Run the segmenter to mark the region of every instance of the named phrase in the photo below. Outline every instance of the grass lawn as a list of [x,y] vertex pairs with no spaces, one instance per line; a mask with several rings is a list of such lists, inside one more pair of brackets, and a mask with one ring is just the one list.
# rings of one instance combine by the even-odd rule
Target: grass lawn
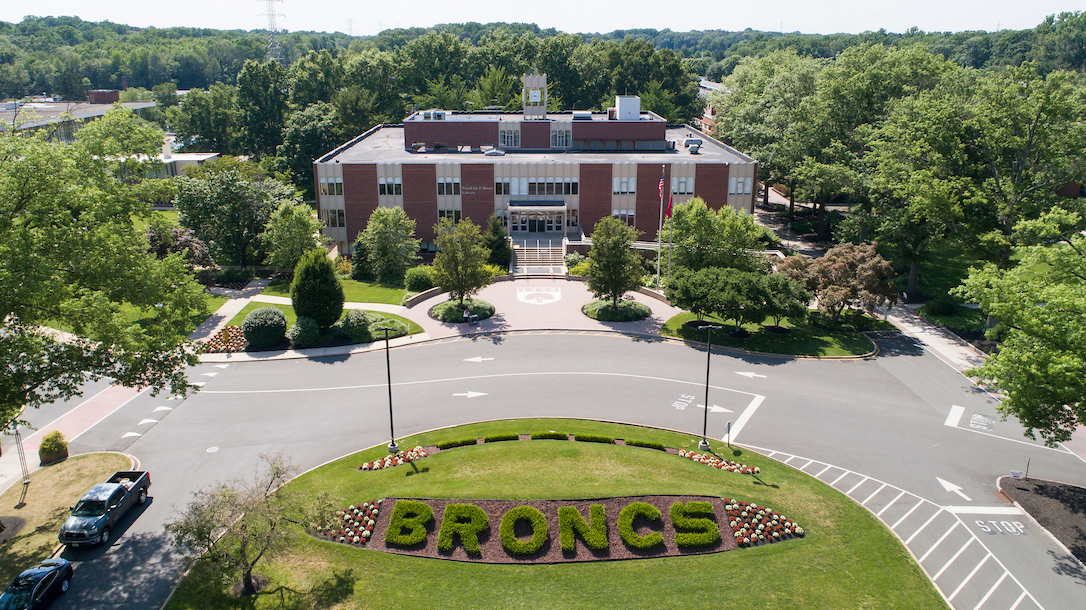
[[[735,324],[708,314],[703,318],[725,328],[714,332],[712,336],[713,344],[759,352],[808,356],[837,356],[862,355],[872,351],[871,342],[860,330],[898,330],[893,325],[881,320],[854,314],[842,314],[843,323],[836,328],[826,328],[810,323],[795,324],[786,319],[780,326],[790,328],[791,332],[781,333],[760,324],[746,324],[742,327],[752,334],[744,338],[735,337],[730,332]],[[698,319],[693,313],[683,313],[670,318],[661,329],[661,334],[688,340],[706,341],[706,332],[686,327],[685,322]],[[812,320],[822,320],[821,315],[812,312]]]
[[[496,443],[452,449],[418,461],[419,473],[407,466],[360,473],[355,466],[385,454],[380,446],[334,462],[299,477],[288,485],[306,492],[329,490],[351,503],[383,497],[490,499],[569,499],[648,494],[691,494],[730,497],[768,506],[797,521],[807,532],[806,538],[714,554],[623,561],[532,565],[489,565],[392,555],[298,536],[292,546],[256,570],[270,577],[267,592],[247,600],[235,599],[202,567],[183,580],[168,609],[269,608],[675,608],[714,607],[743,608],[815,608],[946,609],[944,602],[898,540],[864,508],[816,479],[757,455],[721,447],[724,456],[762,468],[758,477],[725,472],[655,450],[594,443],[546,440]],[[549,430],[659,441],[673,447],[694,448],[697,437],[630,426],[573,420],[509,420],[458,427],[404,439],[400,446],[427,445],[443,440],[505,432],[526,433]]]
[[[233,325],[241,326],[248,313],[258,308],[268,306],[276,308],[283,312],[287,320],[288,327],[296,322],[297,317],[291,305],[281,304],[265,303],[252,301],[227,323]],[[372,314],[397,321],[407,326],[408,330],[407,334],[417,334],[424,331],[419,325],[404,317],[389,313],[381,312],[369,312]]]
[[[94,453],[71,457],[59,463],[44,467],[31,473],[25,504],[22,508],[13,508],[18,502],[22,489],[20,481],[0,496],[0,513],[5,519],[5,525],[12,516],[25,522],[13,538],[0,546],[0,582],[5,585],[19,573],[49,556],[58,544],[57,536],[61,526],[69,515],[69,508],[95,483],[104,481],[116,471],[130,469],[130,459],[118,453]],[[36,455],[27,458],[36,460]]]
[[[191,317],[185,327],[184,334],[190,333],[206,320],[208,316],[218,310],[230,298],[206,292],[204,296],[207,307],[205,314],[198,314]],[[120,307],[126,319],[133,322],[145,319],[150,320],[150,317],[144,315],[146,311],[126,303]],[[54,320],[45,325],[66,332],[72,332],[72,327],[65,323]]]
[[[341,281],[343,288],[346,302],[371,303],[382,303],[400,305],[406,292],[405,288],[370,282],[364,282],[349,279]],[[270,296],[290,297],[290,283],[284,280],[275,280],[262,292]]]

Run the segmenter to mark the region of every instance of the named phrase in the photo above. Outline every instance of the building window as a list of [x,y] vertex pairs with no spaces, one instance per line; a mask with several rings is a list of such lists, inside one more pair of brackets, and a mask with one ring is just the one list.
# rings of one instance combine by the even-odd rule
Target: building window
[[437,185],[437,195],[460,195],[460,178],[448,178],[440,179],[439,177]]
[[520,134],[519,130],[499,130],[499,147],[520,147]]
[[342,178],[335,178],[335,195],[343,195],[343,182]]
[[461,217],[461,210],[438,210],[439,219],[442,218],[449,218],[453,220],[454,224],[460,221]]
[[506,179],[495,180],[495,195],[511,195],[510,184],[510,179],[506,178]]
[[393,186],[395,190],[390,194],[397,195],[402,195],[402,179],[398,177],[395,178]]
[[729,195],[736,194],[737,182],[737,177],[729,177]]
[[693,194],[694,177],[686,177],[678,178],[672,177],[672,185],[671,192],[674,194]]
[[345,211],[341,209],[336,211],[337,216],[338,220],[338,226],[345,227]]
[[538,192],[538,187],[537,182],[535,178],[531,178],[528,183],[527,195],[536,195]]
[[548,195],[555,195],[555,184],[553,178],[547,178],[546,193]]
[[327,182],[327,178],[319,178],[319,191],[321,195],[328,195]]
[[567,218],[567,226],[573,227],[578,225],[578,210],[568,210],[566,218]]
[[378,194],[379,196],[388,194],[386,184],[385,178],[381,177],[383,178],[379,178],[378,185]]
[[636,178],[620,177],[615,177],[613,180],[613,194],[634,194],[635,190]]
[[571,188],[571,194],[575,195],[579,194],[578,178],[574,178],[572,179]]
[[743,177],[733,178],[735,177],[729,179],[729,194],[750,194],[753,186],[753,177]]
[[611,214],[616,217],[621,221],[629,226],[633,226],[635,217],[633,209],[614,209]]

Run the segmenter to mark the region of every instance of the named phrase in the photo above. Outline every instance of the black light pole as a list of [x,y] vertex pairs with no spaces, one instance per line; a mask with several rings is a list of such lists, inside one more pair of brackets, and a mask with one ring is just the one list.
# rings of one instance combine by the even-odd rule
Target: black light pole
[[700,451],[710,451],[710,446],[707,440],[707,416],[710,408],[709,403],[709,378],[711,358],[711,350],[712,346],[711,339],[711,331],[715,329],[721,329],[721,326],[713,325],[702,326],[702,328],[707,330],[707,352],[706,371],[705,400],[703,420],[703,434],[698,446]]
[[386,348],[386,369],[388,384],[389,405],[390,425],[390,442],[387,448],[390,454],[398,453],[399,449],[395,441],[394,427],[393,422],[393,412],[392,397],[389,346],[389,331],[395,329],[388,327],[380,327],[376,330],[384,331]]

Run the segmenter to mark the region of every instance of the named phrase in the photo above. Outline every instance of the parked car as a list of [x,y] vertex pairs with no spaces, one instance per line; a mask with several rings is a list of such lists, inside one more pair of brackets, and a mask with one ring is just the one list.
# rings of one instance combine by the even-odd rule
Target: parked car
[[128,509],[137,504],[141,505],[146,502],[148,489],[151,483],[149,473],[145,471],[118,471],[105,483],[94,485],[71,510],[71,515],[62,526],[58,538],[61,543],[73,546],[106,543],[110,539],[111,528]]
[[19,574],[0,595],[0,610],[20,610],[44,608],[55,598],[68,590],[73,573],[73,569],[69,561],[59,558],[45,560]]

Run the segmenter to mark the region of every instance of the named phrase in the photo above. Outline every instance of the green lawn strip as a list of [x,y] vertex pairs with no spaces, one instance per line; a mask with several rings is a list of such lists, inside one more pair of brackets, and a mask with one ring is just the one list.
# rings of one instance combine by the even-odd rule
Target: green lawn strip
[[[751,334],[743,339],[730,334],[735,324],[707,314],[703,319],[725,327],[712,333],[712,344],[758,352],[805,356],[845,356],[866,354],[872,350],[872,344],[868,338],[856,330],[830,330],[806,323],[796,325],[785,319],[780,326],[792,329],[787,333],[780,333],[760,324],[746,324],[742,327]],[[693,329],[683,325],[688,321],[698,319],[693,313],[681,313],[669,319],[660,330],[662,335],[705,342],[706,332]],[[897,330],[893,326],[880,320],[871,319],[875,330]]]
[[[22,484],[13,485],[0,498],[0,516],[24,519],[25,523],[14,537],[0,546],[0,582],[7,583],[23,570],[48,557],[58,544],[57,537],[60,527],[69,514],[69,510],[95,482],[103,482],[116,471],[131,468],[131,459],[117,453],[95,453],[71,457],[59,463],[44,467],[31,473],[24,507],[16,509],[22,489]],[[36,461],[37,455],[27,457]]]
[[[400,305],[406,292],[405,288],[370,282],[365,282],[347,279],[341,281],[346,302],[371,303],[382,303]],[[275,280],[262,293],[271,296],[290,297],[290,283],[283,280]]]
[[[829,486],[795,470],[749,452],[734,455],[721,445],[722,455],[763,469],[758,478],[725,472],[657,451],[593,443],[540,440],[475,445],[441,452],[417,462],[418,474],[408,465],[372,472],[357,472],[356,465],[384,454],[382,446],[355,454],[298,477],[290,485],[305,491],[329,490],[351,503],[381,497],[563,499],[649,494],[695,494],[738,498],[768,506],[799,522],[808,533],[803,539],[716,554],[641,560],[545,565],[484,565],[401,556],[351,548],[302,536],[285,552],[257,569],[270,577],[269,593],[248,601],[231,598],[219,582],[197,571],[183,581],[168,609],[211,608],[350,607],[354,608],[429,607],[438,599],[442,608],[590,608],[637,607],[686,608],[704,605],[734,607],[809,608],[869,607],[910,609],[947,608],[943,601],[901,544],[873,515]],[[698,437],[657,430],[576,420],[508,420],[435,431],[399,441],[405,447],[471,436],[559,429],[570,432],[658,440],[670,446],[693,447]]]
[[[260,302],[252,301],[228,322],[229,325],[236,325],[240,326],[248,313],[258,308],[268,306],[276,308],[283,312],[287,320],[288,327],[296,321],[297,317],[291,305],[285,304],[266,303]],[[396,320],[408,326],[408,334],[417,334],[424,331],[419,325],[404,317],[389,313],[381,312],[369,312],[389,319]]]

